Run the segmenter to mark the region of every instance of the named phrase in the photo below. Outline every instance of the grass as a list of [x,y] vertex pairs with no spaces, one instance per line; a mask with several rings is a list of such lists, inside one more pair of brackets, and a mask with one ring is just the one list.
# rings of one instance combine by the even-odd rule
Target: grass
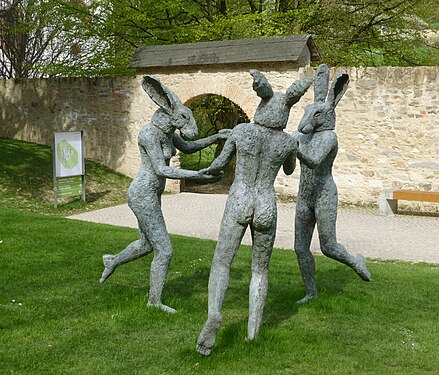
[[86,160],[85,164],[86,174],[86,203],[79,199],[71,198],[67,200],[63,200],[56,210],[54,206],[52,152],[50,147],[22,141],[0,138],[0,206],[21,208],[26,210],[48,214],[63,215],[125,203],[126,199],[126,191],[132,179],[121,174],[114,172],[102,165]]
[[272,256],[269,291],[261,334],[253,343],[245,341],[248,311],[248,287],[251,274],[251,252],[249,246],[242,246],[233,264],[230,286],[223,310],[223,322],[213,354],[207,358],[200,357],[195,349],[196,340],[207,314],[207,283],[215,242],[171,235],[175,252],[165,289],[164,302],[179,310],[174,316],[146,307],[151,256],[123,266],[102,286],[98,280],[103,269],[101,257],[105,252],[116,253],[139,236],[137,230],[67,220],[59,216],[124,202],[130,179],[87,160],[88,202],[75,201],[64,204],[57,210],[53,209],[52,182],[52,157],[50,148],[33,144],[0,138],[0,374],[341,374],[436,374],[439,367],[439,336],[437,318],[439,314],[439,265],[371,262],[369,267],[374,278],[373,283],[363,283],[350,269],[323,257],[316,257],[319,299],[303,306],[294,304],[304,293],[294,253],[275,249]]
[[139,235],[136,230],[81,222],[9,208],[1,208],[0,220],[0,374],[308,374],[437,374],[439,338],[439,266],[425,264],[387,263],[371,262],[370,269],[374,278],[373,283],[363,283],[350,269],[323,257],[316,257],[319,299],[303,306],[293,303],[304,295],[294,252],[274,249],[271,265],[269,293],[265,310],[264,323],[259,337],[253,342],[245,341],[248,310],[248,288],[250,277],[251,253],[249,246],[242,246],[233,264],[230,284],[223,311],[223,323],[213,354],[207,358],[200,357],[195,349],[196,340],[206,317],[208,276],[215,242],[175,236],[171,237],[175,251],[164,295],[164,302],[178,309],[176,316],[146,307],[151,256],[122,266],[103,286],[98,281],[102,270],[101,255],[106,252],[118,252]]

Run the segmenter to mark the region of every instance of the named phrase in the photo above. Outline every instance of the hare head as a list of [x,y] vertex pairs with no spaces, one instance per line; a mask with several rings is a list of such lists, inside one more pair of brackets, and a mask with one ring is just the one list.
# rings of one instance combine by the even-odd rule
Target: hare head
[[196,138],[198,134],[198,128],[191,110],[185,106],[183,104],[173,91],[167,88],[157,79],[151,76],[144,76],[142,82],[142,87],[152,100],[160,107],[154,114],[151,121],[154,125],[161,129],[164,133],[168,134],[173,132],[177,129],[179,129],[182,137],[188,140],[192,140]]
[[349,74],[340,74],[336,76],[331,86],[328,91],[330,75],[329,67],[325,64],[322,64],[317,69],[314,84],[314,103],[306,107],[304,115],[299,124],[298,129],[300,133],[307,134],[313,132],[317,132],[325,130],[331,130],[335,129],[336,116],[335,115],[335,108],[338,103],[346,91],[349,81]]
[[281,92],[274,92],[271,85],[263,74],[256,70],[251,70],[250,73],[253,78],[253,89],[261,99],[261,101],[256,110],[253,121],[256,123],[265,127],[280,129],[284,129],[286,126],[288,121],[290,110],[293,104],[297,103],[313,82],[307,78],[295,81],[287,90],[285,94]]

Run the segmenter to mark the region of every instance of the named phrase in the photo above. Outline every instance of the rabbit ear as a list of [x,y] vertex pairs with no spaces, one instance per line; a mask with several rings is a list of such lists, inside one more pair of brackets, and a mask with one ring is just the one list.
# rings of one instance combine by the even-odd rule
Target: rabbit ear
[[255,92],[256,90],[257,95],[262,98],[269,98],[273,96],[273,91],[272,87],[266,78],[262,73],[255,69],[250,70],[250,72],[253,78],[253,88]]
[[155,103],[167,113],[171,115],[174,109],[175,109],[175,105],[172,94],[168,90],[165,86],[163,86],[159,80],[151,76],[144,76],[142,82],[142,86],[145,91]]
[[321,64],[317,69],[314,84],[314,102],[324,102],[326,98],[328,92],[330,72],[329,67],[325,64]]
[[331,105],[332,108],[335,108],[338,103],[343,96],[347,89],[349,81],[349,75],[344,73],[345,74],[340,74],[336,77],[331,86],[328,96],[327,103]]

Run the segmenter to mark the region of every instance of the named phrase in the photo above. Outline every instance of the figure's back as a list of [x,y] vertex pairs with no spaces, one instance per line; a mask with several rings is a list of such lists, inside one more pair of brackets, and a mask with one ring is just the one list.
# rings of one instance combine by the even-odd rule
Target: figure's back
[[273,184],[280,167],[288,155],[293,151],[295,146],[293,138],[291,136],[279,129],[270,129],[257,124],[249,123],[237,125],[232,132],[236,145],[237,159],[235,177],[235,182],[239,183],[243,183],[255,189],[268,189],[273,190]]

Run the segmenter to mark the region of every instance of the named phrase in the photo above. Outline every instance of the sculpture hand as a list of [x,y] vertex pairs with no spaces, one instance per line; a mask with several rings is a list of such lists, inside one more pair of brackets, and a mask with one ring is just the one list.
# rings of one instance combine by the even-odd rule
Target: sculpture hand
[[215,176],[220,175],[221,177],[225,174],[224,173],[222,170],[212,169],[210,167],[203,169],[199,170],[199,173],[205,175],[213,175]]
[[209,168],[206,168],[199,171],[198,170],[198,175],[196,178],[197,180],[209,182],[214,182],[218,181],[223,177],[224,173],[223,171],[210,171]]
[[300,134],[297,130],[290,134],[290,135],[293,139],[295,144],[296,144],[298,148],[299,147],[301,132]]
[[231,129],[220,129],[217,134],[218,135],[218,139],[225,140],[229,137],[232,131]]
[[224,172],[222,171],[216,171],[216,174],[211,174],[209,170],[210,169],[206,168],[198,171],[198,175],[194,178],[198,181],[203,182],[216,182],[220,180],[224,176]]
[[312,79],[314,78],[305,78],[297,80],[290,86],[288,90],[290,95],[295,96],[302,96],[308,89],[312,84],[314,80]]

